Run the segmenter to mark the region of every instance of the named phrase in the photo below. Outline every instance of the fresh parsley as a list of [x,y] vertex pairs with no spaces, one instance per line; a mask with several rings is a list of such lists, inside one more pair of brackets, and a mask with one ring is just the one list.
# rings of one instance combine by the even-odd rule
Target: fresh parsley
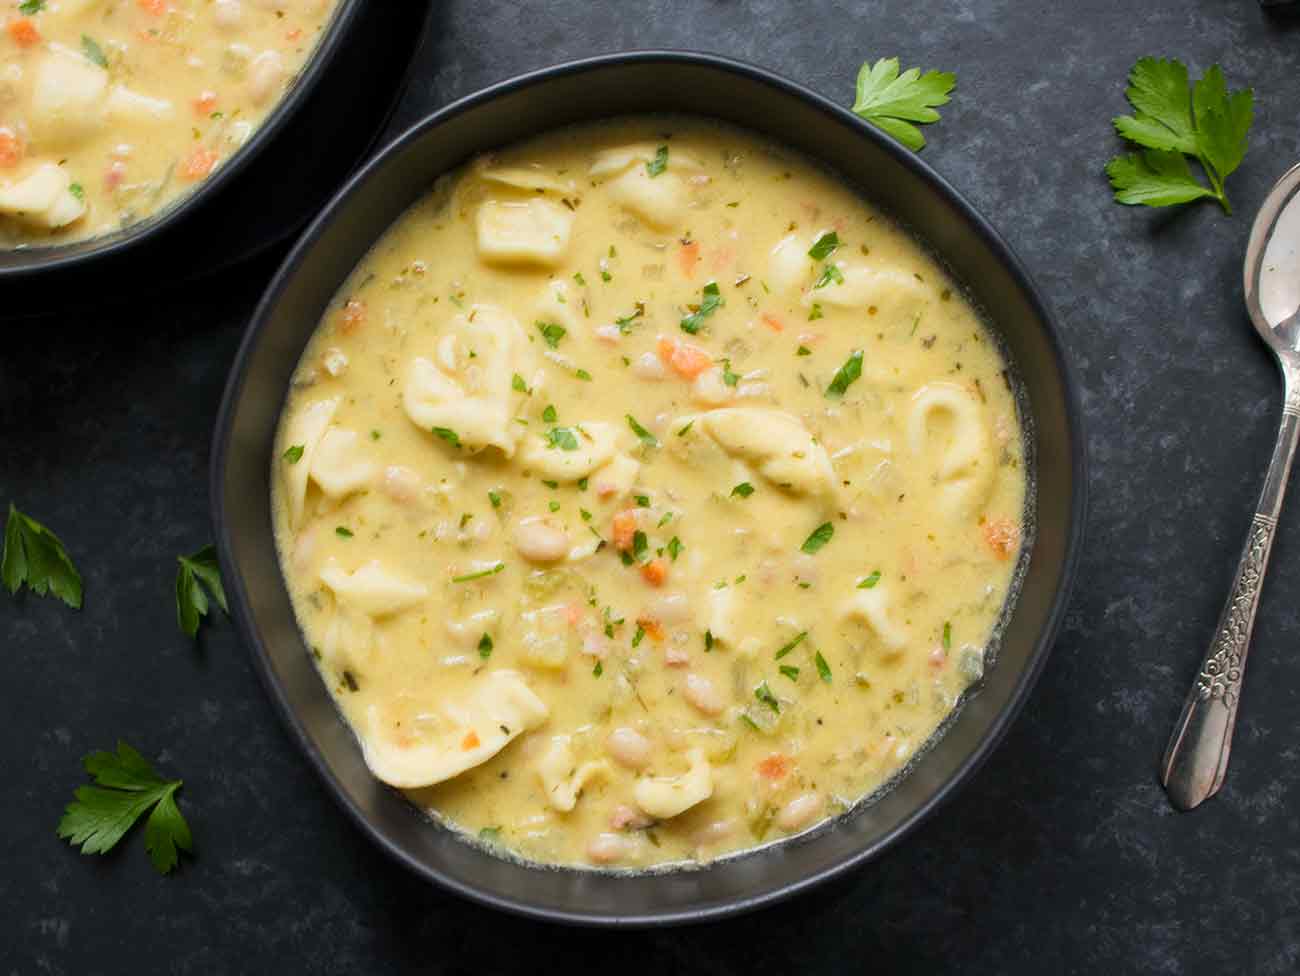
[[565,427],[556,427],[550,429],[547,434],[548,445],[552,448],[558,448],[568,451],[578,450],[579,443],[573,429]]
[[491,656],[494,646],[493,640],[487,632],[484,632],[478,643],[477,648],[480,658],[486,660]]
[[823,288],[833,283],[838,285],[844,283],[843,273],[836,265],[827,263],[824,267],[822,272],[814,284],[814,290]]
[[667,544],[667,552],[672,560],[676,561],[684,547],[680,540],[677,536],[673,536]]
[[223,612],[229,612],[220,573],[220,568],[214,547],[208,544],[190,556],[177,556],[179,566],[175,587],[176,608],[178,625],[184,634],[193,639],[196,635],[202,618],[207,616],[210,608],[209,597],[216,602]]
[[931,70],[923,74],[917,67],[901,72],[898,58],[881,58],[873,66],[868,62],[863,64],[858,74],[853,112],[914,151],[920,151],[926,144],[923,134],[913,123],[928,124],[939,120],[940,116],[934,107],[946,104],[956,83],[955,74]]
[[518,373],[513,373],[511,383],[512,389],[516,392],[528,394],[530,391],[523,377]]
[[12,595],[24,584],[38,596],[55,595],[73,609],[81,609],[83,591],[81,578],[58,537],[45,526],[19,511],[11,502],[5,528],[3,554],[0,558],[0,579]]
[[459,583],[471,581],[494,575],[502,571],[505,566],[504,562],[498,562],[487,569],[467,574],[452,577],[451,582],[455,583]]
[[289,464],[297,464],[303,457],[305,446],[300,444],[291,446],[283,452],[282,457],[285,462]]
[[720,290],[716,281],[710,281],[702,288],[702,302],[695,311],[681,319],[680,327],[683,331],[693,335],[698,333],[704,324],[704,320],[725,304],[720,294]]
[[656,177],[662,174],[667,168],[669,153],[669,149],[667,145],[662,145],[657,148],[655,155],[652,160],[646,162],[646,167],[647,173],[650,178]]
[[809,636],[807,631],[801,632],[775,652],[774,659],[779,661],[790,653]]
[[68,187],[68,191],[73,197],[79,201],[84,201],[85,195],[85,191],[83,185],[78,182],[73,182]]
[[655,447],[659,446],[659,442],[657,438],[636,420],[631,414],[627,414],[626,419],[630,428],[633,432],[644,445],[651,447]]
[[457,448],[461,447],[461,441],[457,432],[449,428],[443,427],[432,427],[432,433],[450,445]]
[[828,684],[832,682],[832,673],[829,665],[820,651],[817,651],[814,657],[814,662],[821,680]]
[[874,570],[873,572],[857,584],[857,588],[864,589],[869,589],[874,588],[881,578],[882,573],[878,570]]
[[552,349],[557,348],[559,343],[568,332],[562,325],[539,321],[535,323],[536,327],[546,343]]
[[808,554],[815,554],[831,540],[834,534],[834,527],[832,523],[826,522],[818,526],[808,537],[801,546],[801,551]]
[[94,39],[84,33],[81,38],[82,51],[85,57],[93,63],[106,70],[108,66],[107,58],[102,48]]
[[781,674],[796,683],[800,673],[799,667],[788,665],[781,665],[778,669]]
[[770,689],[766,681],[762,681],[754,690],[755,698],[760,702],[768,707],[774,712],[780,714],[780,706],[776,697]]
[[[1126,95],[1136,114],[1113,119],[1117,134],[1143,151],[1113,158],[1105,167],[1117,202],[1128,205],[1173,206],[1204,198],[1216,199],[1227,214],[1233,212],[1223,188],[1225,179],[1240,166],[1248,147],[1248,132],[1253,121],[1253,90],[1228,91],[1222,70],[1216,63],[1192,86],[1185,65],[1175,59],[1166,60],[1148,57],[1140,59],[1131,71]],[[1208,188],[1195,177],[1186,157],[1196,158],[1209,181]]]
[[808,252],[808,256],[817,261],[823,261],[830,257],[841,245],[836,231],[830,231],[819,236]]
[[732,496],[738,496],[742,498],[748,498],[755,490],[750,482],[741,482],[734,486],[730,494]]
[[148,813],[145,829],[145,845],[155,869],[161,874],[167,874],[177,866],[180,851],[192,852],[192,835],[188,824],[176,803],[175,795],[182,785],[182,780],[163,780],[140,753],[120,740],[116,752],[95,752],[83,758],[83,765],[97,785],[80,787],[74,791],[74,801],[68,805],[57,827],[58,836],[81,848],[82,854],[102,854],[112,849],[141,817]]
[[854,350],[848,358],[836,373],[825,392],[825,396],[829,398],[836,398],[844,396],[849,386],[860,378],[862,370],[863,354],[862,350]]
[[44,9],[46,0],[24,0],[19,5],[18,9],[21,14],[29,16],[39,13]]
[[542,421],[549,423],[554,423],[558,417],[558,412],[553,404],[549,404],[543,409],[542,416]]
[[952,638],[952,627],[950,621],[945,621],[942,634],[942,644],[945,651],[951,650]]

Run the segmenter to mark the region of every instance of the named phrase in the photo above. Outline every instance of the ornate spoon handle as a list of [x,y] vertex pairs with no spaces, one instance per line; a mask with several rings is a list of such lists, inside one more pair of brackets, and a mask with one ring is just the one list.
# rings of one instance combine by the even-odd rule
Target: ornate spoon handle
[[1181,810],[1191,810],[1219,790],[1225,778],[1251,635],[1275,531],[1300,430],[1300,387],[1289,370],[1284,370],[1287,394],[1277,441],[1236,576],[1213,639],[1173,731],[1162,764],[1162,779],[1172,803]]

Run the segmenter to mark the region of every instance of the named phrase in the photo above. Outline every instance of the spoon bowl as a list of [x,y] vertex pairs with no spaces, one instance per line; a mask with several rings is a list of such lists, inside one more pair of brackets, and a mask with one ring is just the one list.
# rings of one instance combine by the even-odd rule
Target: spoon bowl
[[1297,352],[1300,339],[1300,163],[1285,173],[1274,186],[1262,204],[1251,231],[1243,269],[1246,304],[1253,323],[1267,343],[1277,349],[1279,341],[1289,352]]

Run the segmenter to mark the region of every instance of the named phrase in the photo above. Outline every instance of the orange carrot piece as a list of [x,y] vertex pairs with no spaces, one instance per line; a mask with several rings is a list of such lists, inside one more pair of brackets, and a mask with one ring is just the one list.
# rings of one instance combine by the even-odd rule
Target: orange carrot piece
[[181,175],[187,180],[196,181],[204,178],[209,175],[218,160],[219,156],[216,151],[200,147],[192,151],[182,164]]
[[653,618],[645,617],[638,617],[636,622],[644,632],[648,636],[657,643],[662,642],[665,636],[664,631],[660,623]]
[[682,244],[678,254],[679,264],[685,276],[692,277],[700,260],[700,243],[693,240]]
[[627,509],[615,514],[612,524],[612,536],[615,547],[623,552],[632,549],[636,528],[636,517],[635,510]]
[[12,40],[21,47],[29,47],[41,42],[41,35],[34,22],[28,18],[18,18],[7,23],[6,29]]
[[689,343],[678,341],[669,337],[661,337],[657,344],[657,353],[660,359],[684,379],[693,379],[712,365],[712,359],[704,349]]
[[757,772],[766,779],[775,780],[783,779],[788,774],[790,761],[786,755],[775,753],[762,760],[757,765]]
[[1007,518],[1000,518],[984,522],[982,528],[985,541],[999,559],[1008,559],[1014,552],[1019,544],[1021,534],[1019,525]]
[[24,149],[22,142],[14,130],[8,127],[0,127],[0,167],[11,167],[20,162],[23,157]]
[[166,12],[167,6],[167,0],[137,0],[137,6],[144,11],[152,15],[159,16]]
[[216,108],[217,102],[217,94],[210,90],[204,90],[193,102],[193,107],[196,114],[205,117],[211,115]]
[[657,587],[663,585],[667,578],[668,572],[668,563],[662,558],[655,558],[641,567],[641,574],[650,585]]
[[581,621],[584,612],[582,606],[578,604],[568,604],[565,609],[565,617],[566,623],[570,628],[574,627]]
[[784,325],[780,318],[770,313],[764,313],[761,317],[761,321],[775,332],[783,332]]
[[478,747],[481,743],[479,738],[475,730],[471,729],[467,733],[462,740],[461,744],[461,748],[467,751]]
[[354,299],[349,299],[344,305],[342,311],[342,321],[338,329],[344,334],[350,334],[366,322],[367,314],[367,307],[364,302]]

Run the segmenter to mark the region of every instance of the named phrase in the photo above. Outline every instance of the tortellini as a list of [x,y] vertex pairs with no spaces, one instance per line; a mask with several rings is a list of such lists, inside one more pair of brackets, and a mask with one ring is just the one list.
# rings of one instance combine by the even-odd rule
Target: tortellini
[[320,571],[320,579],[333,591],[336,598],[349,608],[372,617],[388,615],[413,606],[429,596],[429,588],[424,584],[404,578],[385,569],[378,559],[372,560],[350,573],[343,569],[336,560],[330,559]]
[[434,735],[426,740],[400,732],[395,736],[383,726],[381,711],[373,704],[367,711],[368,728],[361,738],[365,760],[372,771],[382,781],[401,788],[417,788],[443,782],[487,761],[520,735],[537,727],[548,717],[549,709],[516,671],[498,670],[486,673],[462,699],[445,703],[440,710],[440,721]]
[[827,453],[796,417],[776,409],[752,407],[736,407],[712,410],[699,416],[697,425],[730,454],[754,464],[761,475],[776,485],[793,493],[809,495],[832,494],[835,490],[835,473]]
[[85,138],[109,121],[166,121],[174,115],[172,103],[166,99],[144,95],[119,84],[110,85],[108,72],[79,53],[57,45],[51,45],[48,52],[35,67],[30,109],[32,134],[47,146],[67,146]]
[[525,201],[489,200],[480,205],[477,214],[477,245],[479,256],[488,263],[505,265],[534,264],[551,267],[562,261],[568,250],[574,214],[562,206],[546,199],[530,199]]
[[843,278],[842,282],[830,282],[819,288],[813,288],[804,294],[803,305],[808,308],[815,304],[848,308],[876,308],[875,317],[884,322],[898,322],[911,323],[923,312],[930,299],[930,289],[913,275],[896,269],[874,269],[863,264],[840,261],[836,264]]
[[934,382],[924,386],[913,395],[908,420],[908,438],[911,451],[918,456],[932,450],[931,443],[935,438],[932,422],[936,415],[946,415],[949,419],[943,443],[939,445],[935,476],[941,484],[943,500],[951,515],[967,511],[986,500],[992,485],[994,468],[990,459],[993,455],[990,432],[974,395],[962,386],[946,382]]
[[780,295],[809,283],[814,265],[807,253],[810,245],[796,234],[791,233],[782,238],[772,249],[769,256],[769,269],[766,281],[774,293]]
[[547,192],[559,194],[576,194],[576,184],[571,180],[565,180],[534,164],[515,166],[497,166],[491,156],[483,156],[476,159],[472,165],[472,174],[482,181],[529,192]]
[[617,453],[621,434],[618,428],[603,422],[588,422],[564,429],[563,443],[577,445],[572,447],[560,446],[551,435],[529,437],[521,450],[521,460],[526,467],[536,473],[555,480],[577,480],[587,476],[608,463]]
[[738,645],[741,616],[734,589],[730,587],[711,588],[705,593],[708,610],[706,628],[715,642],[734,646]]
[[688,188],[679,171],[699,169],[699,165],[692,157],[681,153],[670,153],[667,164],[662,172],[652,176],[647,165],[655,159],[660,148],[651,144],[641,144],[604,151],[598,154],[588,173],[594,178],[609,177],[606,187],[612,199],[653,227],[662,230],[670,229],[682,222],[689,200]]
[[282,443],[281,474],[284,486],[290,525],[296,528],[302,520],[311,467],[318,446],[331,422],[341,399],[335,397],[313,402],[295,413],[288,423]]
[[641,777],[634,788],[634,798],[637,805],[643,812],[657,819],[664,820],[674,817],[709,798],[713,791],[712,769],[703,750],[699,748],[693,748],[687,751],[688,771],[677,777]]
[[908,642],[908,634],[905,628],[891,620],[890,612],[893,604],[892,591],[888,584],[882,582],[869,589],[855,589],[850,597],[841,607],[840,613],[842,618],[860,620],[866,624],[889,651],[894,652],[901,650]]
[[364,449],[362,440],[355,431],[332,426],[322,436],[310,461],[310,476],[320,487],[325,494],[333,498],[340,498],[355,492],[369,484],[376,474],[377,466]]
[[523,428],[512,422],[514,407],[522,395],[512,389],[513,374],[530,372],[532,360],[525,334],[512,315],[494,306],[475,305],[468,316],[457,316],[437,345],[437,362],[417,356],[408,368],[403,395],[403,407],[410,420],[423,430],[436,432],[445,441],[472,452],[495,446],[507,457],[512,457]]
[[566,734],[551,736],[550,744],[538,762],[537,771],[548,805],[560,812],[572,811],[582,790],[587,783],[610,772],[610,766],[607,760],[590,760],[581,764],[576,763],[571,736]]
[[9,183],[0,183],[0,215],[10,216],[32,225],[52,229],[65,226],[80,218],[85,213],[85,204],[72,189],[72,179],[63,168],[53,163],[42,163],[20,180]]

